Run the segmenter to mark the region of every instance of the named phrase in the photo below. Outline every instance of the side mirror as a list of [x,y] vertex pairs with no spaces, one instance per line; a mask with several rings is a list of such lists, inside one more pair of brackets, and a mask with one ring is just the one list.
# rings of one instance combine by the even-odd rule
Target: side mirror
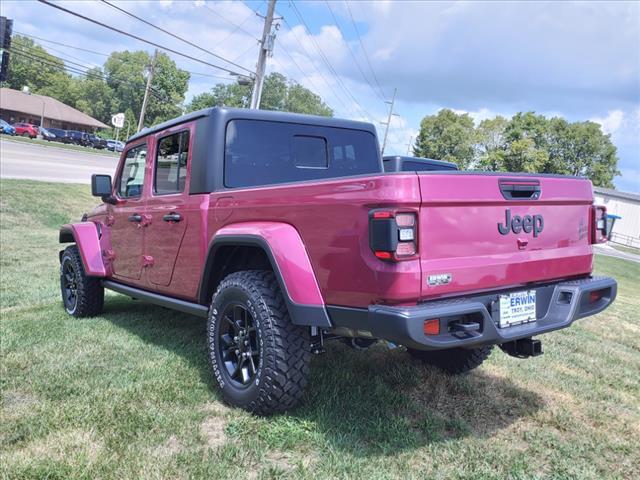
[[91,185],[92,195],[100,197],[106,196],[110,196],[112,192],[112,183],[110,175],[93,174],[91,178]]
[[102,201],[106,203],[113,204],[117,204],[115,197],[112,196],[112,183],[110,175],[93,174],[91,178],[91,185],[92,195],[95,196],[101,197]]

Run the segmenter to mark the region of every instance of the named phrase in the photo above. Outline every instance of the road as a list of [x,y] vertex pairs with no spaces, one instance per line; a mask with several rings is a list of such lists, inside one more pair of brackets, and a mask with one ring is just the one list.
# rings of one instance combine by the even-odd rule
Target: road
[[635,254],[622,251],[615,249],[615,248],[605,244],[600,245],[594,245],[594,252],[598,254],[619,258],[635,262],[640,264],[640,255]]
[[90,184],[91,174],[96,173],[113,175],[118,160],[117,156],[69,150],[52,146],[31,145],[27,143],[13,141],[0,138],[0,178],[20,178],[54,182],[77,183]]

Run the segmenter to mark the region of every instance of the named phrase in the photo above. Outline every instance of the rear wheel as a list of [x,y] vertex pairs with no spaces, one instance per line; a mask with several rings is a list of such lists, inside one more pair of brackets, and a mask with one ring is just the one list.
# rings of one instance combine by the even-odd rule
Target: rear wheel
[[227,403],[260,414],[269,414],[290,409],[297,405],[305,388],[309,371],[310,353],[309,339],[306,329],[292,324],[285,303],[274,274],[268,271],[243,271],[230,274],[222,281],[215,292],[209,312],[208,327],[208,346],[210,363],[215,378]]
[[472,370],[480,366],[489,356],[494,346],[490,345],[471,349],[455,348],[445,350],[427,351],[408,349],[408,352],[414,357],[426,364],[431,365],[452,374],[461,374]]
[[104,300],[104,289],[99,279],[94,277],[90,277],[86,275],[78,249],[76,245],[72,245],[65,249],[61,258],[60,275],[61,293],[64,307],[67,313],[75,317],[89,317],[97,315],[102,311]]

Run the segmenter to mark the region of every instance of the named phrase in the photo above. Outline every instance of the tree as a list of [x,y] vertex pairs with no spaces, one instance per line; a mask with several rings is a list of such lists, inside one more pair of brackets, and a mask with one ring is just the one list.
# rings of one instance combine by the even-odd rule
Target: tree
[[478,161],[478,168],[486,170],[491,170],[495,171],[504,169],[504,165],[506,146],[505,130],[508,123],[507,119],[501,116],[494,117],[496,118],[482,120],[476,129],[476,154]]
[[105,81],[102,69],[96,68],[89,71],[88,76],[77,81],[77,99],[75,107],[79,110],[106,124],[110,123],[111,116],[114,112],[112,106],[114,92]]
[[474,158],[474,124],[472,118],[467,114],[458,114],[448,109],[442,109],[437,114],[424,117],[420,125],[420,130],[413,151],[415,156],[455,162],[462,169],[468,168]]
[[[104,70],[106,77],[106,82],[113,92],[114,100],[111,106],[112,111],[123,112],[129,109],[139,116],[146,86],[146,74],[153,58],[145,51],[125,52],[113,52],[105,63]],[[152,86],[152,92],[148,103],[145,124],[152,125],[180,115],[185,94],[188,87],[189,73],[177,68],[176,64],[165,53],[160,53],[157,58]]]
[[[265,110],[286,111],[326,116],[332,116],[333,112],[322,100],[320,96],[312,92],[298,83],[288,80],[284,75],[274,72],[265,78],[260,107]],[[187,111],[193,111],[208,107],[221,106],[244,108],[249,108],[251,93],[251,86],[235,84],[217,84],[210,91],[195,96],[187,107]]]
[[71,79],[70,75],[65,72],[63,61],[51,55],[43,48],[35,43],[32,39],[17,34],[12,37],[9,71],[7,81],[2,85],[12,89],[21,90],[23,86],[28,86],[33,93],[39,93],[44,87],[51,87],[55,84],[60,84]]

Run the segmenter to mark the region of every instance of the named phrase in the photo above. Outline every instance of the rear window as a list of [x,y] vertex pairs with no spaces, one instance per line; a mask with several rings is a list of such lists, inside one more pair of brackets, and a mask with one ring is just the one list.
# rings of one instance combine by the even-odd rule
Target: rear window
[[226,187],[245,187],[375,173],[381,173],[380,159],[374,135],[366,131],[288,123],[253,120],[234,120],[228,123],[226,135],[224,181]]

